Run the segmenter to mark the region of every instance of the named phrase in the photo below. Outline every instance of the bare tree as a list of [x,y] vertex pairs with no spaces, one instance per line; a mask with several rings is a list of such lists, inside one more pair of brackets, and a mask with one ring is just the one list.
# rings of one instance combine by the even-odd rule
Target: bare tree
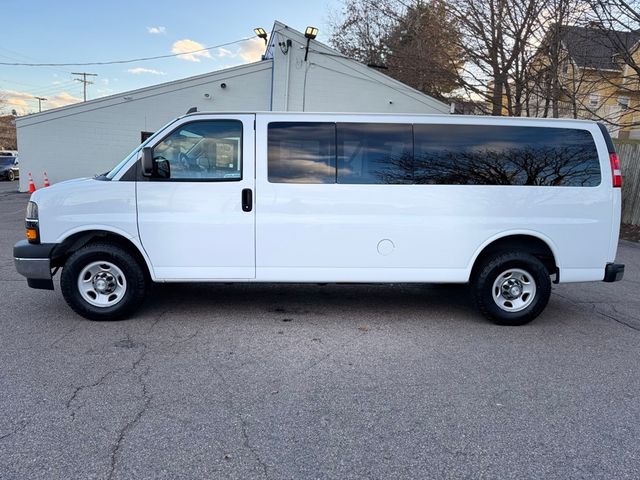
[[442,0],[418,1],[384,0],[380,1],[366,0],[346,0],[342,17],[332,20],[331,43],[344,54],[368,64],[387,67],[389,75],[423,92],[441,99],[457,87],[457,70],[461,65],[461,53],[457,47],[460,34]]
[[460,75],[459,82],[468,95],[480,96],[486,99],[490,105],[490,112],[494,115],[502,115],[505,108],[509,114],[519,114],[522,110],[522,104],[526,86],[527,64],[532,54],[530,40],[539,24],[538,18],[544,6],[543,0],[451,0],[448,4],[448,10],[460,27],[462,34],[459,47],[463,54],[465,66]]
[[0,148],[12,150],[16,150],[17,148],[16,128],[15,123],[15,117],[12,113],[12,115],[0,115]]
[[400,14],[398,4],[392,0],[384,0],[374,3],[367,0],[345,0],[341,13],[335,15],[330,21],[331,32],[330,43],[343,54],[367,64],[381,65],[385,63],[388,52],[386,40],[390,32],[396,24],[396,19]]

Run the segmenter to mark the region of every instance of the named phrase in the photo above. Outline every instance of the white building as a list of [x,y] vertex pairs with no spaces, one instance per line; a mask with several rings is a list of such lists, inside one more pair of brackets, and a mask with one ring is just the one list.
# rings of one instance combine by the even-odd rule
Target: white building
[[275,22],[263,60],[253,63],[131,91],[17,118],[16,123],[21,165],[20,191],[28,190],[27,172],[32,172],[38,184],[42,182],[42,172],[46,171],[52,183],[75,177],[89,176],[109,170],[140,143],[143,132],[152,132],[194,106],[200,111],[267,111],[448,113],[448,106],[379,72],[344,56],[320,42],[311,40],[305,62],[307,40],[303,34],[280,23]]

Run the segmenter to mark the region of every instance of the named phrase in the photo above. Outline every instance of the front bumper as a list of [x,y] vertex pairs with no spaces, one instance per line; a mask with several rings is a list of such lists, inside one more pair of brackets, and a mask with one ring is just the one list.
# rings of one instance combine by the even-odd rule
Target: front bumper
[[615,282],[619,281],[623,279],[625,266],[624,264],[608,263],[605,268],[605,275],[603,281],[606,282]]
[[14,262],[18,273],[26,277],[28,285],[32,288],[52,290],[54,289],[51,271],[51,254],[56,244],[31,244],[26,240],[21,240],[15,244],[13,251],[14,255]]

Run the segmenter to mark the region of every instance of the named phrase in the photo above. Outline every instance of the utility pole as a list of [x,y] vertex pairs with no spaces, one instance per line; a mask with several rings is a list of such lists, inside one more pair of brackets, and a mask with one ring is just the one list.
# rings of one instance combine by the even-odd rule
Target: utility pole
[[85,103],[87,99],[87,85],[91,84],[95,83],[94,82],[87,80],[87,76],[98,76],[97,74],[82,72],[72,72],[72,75],[75,75],[82,76],[82,79],[78,78],[73,79],[82,83],[83,83],[84,99]]
[[43,101],[47,101],[47,99],[43,97],[41,97],[35,96],[37,97],[33,97],[38,100],[39,113],[40,111],[41,113],[41,104]]

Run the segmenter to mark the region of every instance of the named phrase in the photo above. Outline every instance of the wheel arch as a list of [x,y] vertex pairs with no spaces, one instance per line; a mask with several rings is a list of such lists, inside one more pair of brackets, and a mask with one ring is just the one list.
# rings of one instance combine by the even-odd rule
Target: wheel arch
[[118,232],[101,229],[90,229],[88,230],[77,231],[60,240],[52,252],[51,262],[53,267],[62,267],[70,255],[87,244],[97,241],[101,241],[110,243],[117,245],[131,253],[140,263],[145,269],[151,280],[156,280],[151,263],[143,249],[132,239]]
[[560,269],[559,258],[557,249],[551,239],[537,232],[525,231],[513,231],[511,232],[504,232],[488,239],[478,248],[474,254],[470,263],[469,274],[469,279],[473,278],[478,268],[487,257],[499,251],[514,250],[532,254],[541,260],[551,275],[555,274],[556,276],[554,283],[558,283],[559,279]]

